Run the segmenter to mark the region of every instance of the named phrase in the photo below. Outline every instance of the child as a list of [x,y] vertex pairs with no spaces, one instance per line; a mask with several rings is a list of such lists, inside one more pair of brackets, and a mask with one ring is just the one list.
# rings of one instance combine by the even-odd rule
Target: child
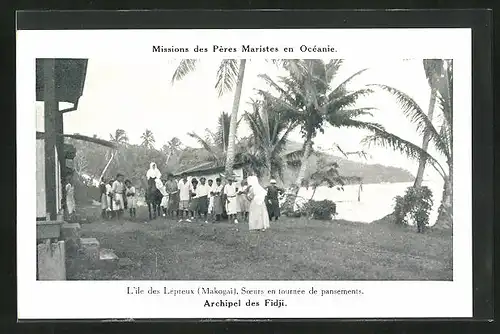
[[197,188],[198,184],[198,180],[194,177],[191,181],[190,196],[191,197],[189,207],[190,212],[191,216],[191,219],[194,220],[197,218],[198,205]]
[[239,210],[240,216],[243,221],[247,221],[248,219],[248,215],[249,201],[247,197],[246,191],[248,187],[247,179],[243,179],[241,183],[241,189],[239,189],[237,199],[238,197],[239,206]]
[[136,218],[136,210],[137,204],[136,191],[130,180],[126,180],[125,183],[126,189],[125,193],[127,200],[129,212],[131,218]]
[[214,191],[215,187],[212,179],[210,179],[206,182],[208,182],[209,198],[209,202],[207,210],[207,214],[211,217],[211,220],[213,216],[214,202]]

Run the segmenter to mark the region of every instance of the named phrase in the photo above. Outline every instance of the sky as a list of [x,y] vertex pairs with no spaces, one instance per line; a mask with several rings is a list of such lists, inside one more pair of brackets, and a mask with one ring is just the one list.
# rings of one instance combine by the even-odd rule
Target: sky
[[[178,137],[186,146],[200,146],[186,134],[192,131],[203,135],[205,128],[215,129],[218,115],[223,111],[230,113],[234,96],[230,92],[219,98],[215,89],[215,79],[219,60],[201,60],[196,70],[182,80],[172,84],[171,79],[179,61],[173,60],[147,62],[128,59],[107,59],[91,58],[88,63],[87,74],[83,93],[78,106],[78,110],[64,115],[64,131],[69,134],[76,133],[108,139],[117,128],[126,130],[131,143],[139,144],[141,135],[147,128],[153,132],[156,142],[155,146],[159,148],[173,137]],[[421,59],[416,60],[386,61],[367,57],[363,59],[346,59],[332,85],[337,85],[359,70],[369,68],[352,82],[352,89],[375,83],[388,85],[403,91],[414,99],[426,112],[430,92],[423,68]],[[403,167],[415,175],[418,164],[397,153],[385,148],[365,148],[359,143],[367,133],[361,130],[327,127],[325,132],[315,139],[315,146],[328,150],[337,144],[345,151],[365,150],[369,155],[369,160],[352,157],[351,159],[369,163]],[[402,114],[394,98],[386,93],[378,92],[359,101],[358,106],[378,108],[368,120],[382,124],[386,129],[420,146],[421,140],[414,127]],[[246,69],[239,111],[240,117],[245,110],[251,111],[250,100],[256,97],[256,89],[266,89],[266,84],[257,75],[265,73],[275,79],[286,74],[272,63],[261,60],[248,60]],[[43,103],[37,102],[37,128],[43,128]],[[440,177],[428,167],[425,179],[435,179]],[[248,135],[248,127],[242,122],[243,126],[238,129],[238,136]],[[300,134],[296,131],[291,135],[290,140],[301,141]],[[431,147],[430,153],[436,157]]]

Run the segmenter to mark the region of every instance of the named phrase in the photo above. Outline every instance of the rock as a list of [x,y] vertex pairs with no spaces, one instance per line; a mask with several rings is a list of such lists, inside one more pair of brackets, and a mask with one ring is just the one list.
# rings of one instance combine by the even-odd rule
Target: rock
[[121,268],[129,267],[134,265],[134,263],[128,258],[120,258],[118,261],[118,267]]
[[99,256],[99,263],[101,268],[108,270],[113,270],[117,268],[119,259],[117,255],[115,254],[113,250],[109,249],[100,249]]
[[96,238],[80,238],[81,253],[83,254],[84,259],[88,261],[90,266],[93,266],[98,265],[100,256],[99,251],[100,244]]

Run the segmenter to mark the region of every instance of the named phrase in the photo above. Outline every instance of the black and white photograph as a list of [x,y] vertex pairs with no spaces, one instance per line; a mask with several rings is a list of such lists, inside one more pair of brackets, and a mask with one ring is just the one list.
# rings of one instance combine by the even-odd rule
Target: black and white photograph
[[[36,201],[17,211],[36,222],[36,230],[23,222],[27,234],[18,234],[18,246],[24,250],[17,263],[26,270],[19,273],[20,299],[35,296],[42,300],[58,289],[61,295],[76,293],[108,301],[80,313],[59,309],[58,317],[115,318],[327,317],[414,316],[433,314],[453,315],[470,313],[471,284],[470,157],[470,30],[407,30],[407,37],[399,46],[389,42],[401,33],[387,28],[369,32],[336,30],[336,38],[328,42],[329,30],[272,30],[256,35],[250,30],[168,30],[23,31],[24,58],[18,62],[18,87],[34,99],[18,100],[18,118],[28,119],[17,143],[25,146],[27,180]],[[36,309],[24,303],[26,317],[54,317],[56,311]],[[459,291],[465,291],[463,302],[447,307]],[[385,297],[393,305],[384,309],[376,306]],[[371,44],[380,46],[372,52],[359,52]],[[446,43],[427,43],[430,34]],[[79,39],[72,49],[64,49],[74,39]],[[431,306],[425,300],[439,293]],[[360,41],[350,49],[352,38]],[[38,46],[48,43],[43,52]]]
[[[60,238],[66,239],[66,268],[38,267],[38,279],[109,280],[452,280],[452,168],[453,59],[403,59],[389,62],[340,59],[225,59],[207,60],[185,59],[151,63],[92,59],[37,59],[37,192],[37,217],[40,230],[62,221]],[[40,237],[39,253],[49,245]],[[55,138],[54,150],[48,139]]]

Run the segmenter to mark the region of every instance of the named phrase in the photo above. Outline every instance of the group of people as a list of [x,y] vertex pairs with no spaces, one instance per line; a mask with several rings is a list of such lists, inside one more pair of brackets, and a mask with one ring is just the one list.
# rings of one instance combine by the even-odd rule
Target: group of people
[[105,179],[101,179],[100,187],[101,209],[101,214],[103,218],[116,218],[120,219],[123,215],[123,212],[128,209],[131,217],[136,218],[137,198],[136,190],[135,188],[130,180],[124,180],[124,174],[118,173],[115,179],[106,181]]
[[[153,181],[163,197],[160,205],[164,216],[168,216],[187,222],[201,220],[205,222],[218,222],[226,215],[230,222],[237,224],[241,221],[248,222],[250,230],[266,230],[269,226],[269,221],[273,219],[277,220],[280,215],[278,195],[284,191],[277,186],[275,180],[271,180],[267,189],[261,186],[257,176],[250,176],[238,185],[234,176],[218,177],[214,180],[203,177],[198,178],[194,177],[190,178],[184,173],[177,181],[173,174],[168,174],[164,180],[161,173],[153,161],[145,176],[148,181]],[[124,210],[129,209],[131,219],[136,217],[137,198],[136,189],[129,180],[124,180],[123,174],[117,174],[116,179],[107,181],[101,180],[101,207],[103,217],[108,218],[116,217],[121,218]]]

